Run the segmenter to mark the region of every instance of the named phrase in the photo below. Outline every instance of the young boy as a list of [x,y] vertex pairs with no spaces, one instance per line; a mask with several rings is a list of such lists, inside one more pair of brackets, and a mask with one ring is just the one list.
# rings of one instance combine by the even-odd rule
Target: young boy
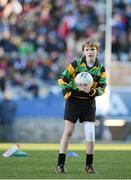
[[[106,84],[106,74],[105,69],[103,65],[99,63],[97,57],[99,53],[100,44],[96,39],[92,38],[88,38],[83,42],[82,49],[83,53],[83,57],[79,59],[76,60],[67,66],[67,67],[58,81],[60,87],[61,87],[64,98],[66,100],[65,105],[65,111],[64,115],[65,123],[64,130],[60,143],[60,148],[58,158],[58,163],[56,169],[56,173],[65,173],[66,171],[65,166],[66,152],[67,154],[68,145],[72,135],[75,125],[76,122],[79,118],[79,122],[82,123],[84,122],[84,126],[86,142],[86,164],[85,169],[87,173],[96,173],[95,169],[93,165],[94,146],[95,140],[95,109],[96,111],[95,102],[95,97],[103,94],[105,90]],[[78,84],[76,85],[74,81],[76,75],[81,72],[88,72],[92,75],[93,79],[93,85],[91,88],[87,85]]]

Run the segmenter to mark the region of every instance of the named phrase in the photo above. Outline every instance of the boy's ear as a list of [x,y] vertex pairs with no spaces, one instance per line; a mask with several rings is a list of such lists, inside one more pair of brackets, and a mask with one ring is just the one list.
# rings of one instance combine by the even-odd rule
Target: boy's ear
[[97,55],[99,55],[100,51],[100,49],[97,49]]

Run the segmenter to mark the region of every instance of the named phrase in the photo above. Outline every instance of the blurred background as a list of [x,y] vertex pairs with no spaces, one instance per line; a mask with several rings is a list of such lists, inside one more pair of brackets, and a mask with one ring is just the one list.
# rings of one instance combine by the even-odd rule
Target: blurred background
[[[57,79],[68,63],[72,62],[76,58],[81,56],[81,43],[86,37],[94,35],[101,42],[101,47],[99,57],[100,61],[106,66],[109,77],[109,82],[106,93],[99,98],[96,98],[97,104],[96,129],[96,139],[106,141],[118,140],[131,141],[131,45],[131,0],[39,0],[0,0],[0,142],[59,142],[63,129],[64,122],[63,121],[64,101],[60,90],[57,83]],[[71,142],[84,142],[83,126],[78,122]]]

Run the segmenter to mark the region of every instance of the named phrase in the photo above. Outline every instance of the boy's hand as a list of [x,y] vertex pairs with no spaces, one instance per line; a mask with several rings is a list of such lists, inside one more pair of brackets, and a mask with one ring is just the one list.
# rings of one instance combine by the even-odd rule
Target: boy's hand
[[91,92],[90,91],[90,86],[87,84],[76,84],[77,88],[81,91],[83,91],[87,93]]

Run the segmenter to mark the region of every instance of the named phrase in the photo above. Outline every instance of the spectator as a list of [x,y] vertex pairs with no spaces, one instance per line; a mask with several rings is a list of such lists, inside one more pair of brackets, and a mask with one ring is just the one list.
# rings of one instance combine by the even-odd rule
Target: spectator
[[15,118],[16,110],[16,105],[14,101],[13,101],[11,96],[11,92],[7,90],[5,90],[4,94],[4,98],[5,99],[1,100],[0,105],[0,140],[4,142],[10,142],[14,141],[14,134],[13,127]]
[[0,69],[0,91],[2,91],[2,93],[5,89],[5,71],[2,69]]

